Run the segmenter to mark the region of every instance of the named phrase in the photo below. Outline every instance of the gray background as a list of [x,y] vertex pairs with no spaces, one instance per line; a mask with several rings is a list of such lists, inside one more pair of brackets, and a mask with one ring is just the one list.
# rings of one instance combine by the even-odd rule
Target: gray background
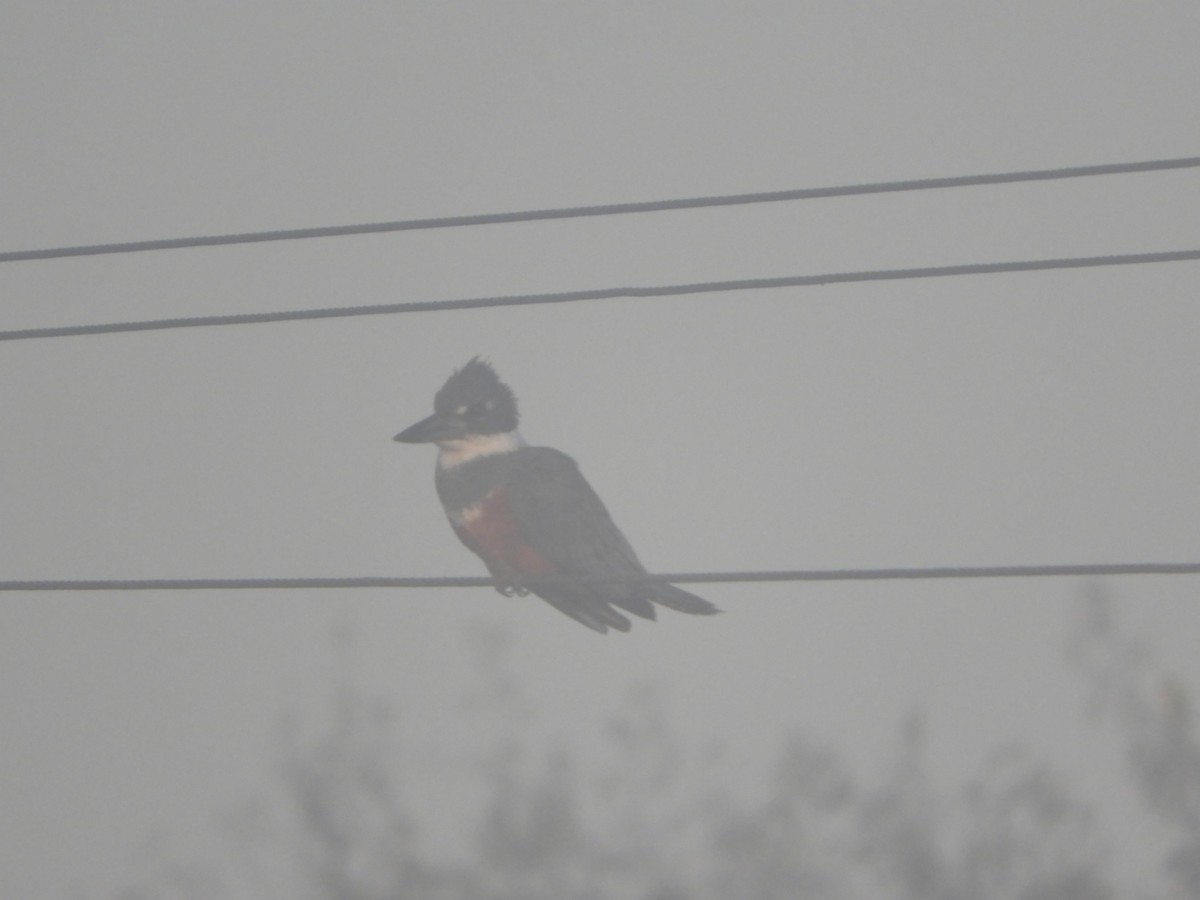
[[[67,578],[481,574],[446,526],[432,489],[433,450],[392,444],[391,434],[430,411],[433,391],[475,353],[487,354],[521,399],[526,437],[574,454],[650,567],[660,571],[1193,560],[1197,558],[1196,263],[13,342],[0,351],[0,577]],[[43,4],[8,0],[0,30],[2,250],[866,182],[1196,155],[1200,9],[1194,2],[908,3]],[[661,684],[674,725],[694,743],[722,740],[728,780],[752,793],[783,734],[798,728],[824,737],[867,771],[879,765],[908,709],[926,710],[937,777],[955,784],[1002,740],[1025,741],[1100,805],[1132,870],[1154,858],[1154,833],[1117,777],[1123,760],[1081,715],[1083,691],[1061,659],[1080,584],[1076,580],[718,586],[701,591],[728,612],[717,620],[674,616],[603,639],[533,600],[507,600],[487,590],[7,595],[0,601],[0,864],[8,897],[106,893],[131,878],[154,847],[195,855],[222,815],[272,772],[279,711],[320,714],[336,663],[331,633],[349,634],[354,681],[397,701],[403,731],[434,756],[473,740],[455,705],[473,677],[468,625],[481,619],[514,629],[513,664],[548,736],[586,748],[634,684]],[[611,218],[0,265],[2,328],[1200,247],[1200,179],[1181,172]],[[1193,690],[1200,688],[1195,577],[1113,579],[1123,618]],[[452,850],[454,801],[433,784],[428,824]]]

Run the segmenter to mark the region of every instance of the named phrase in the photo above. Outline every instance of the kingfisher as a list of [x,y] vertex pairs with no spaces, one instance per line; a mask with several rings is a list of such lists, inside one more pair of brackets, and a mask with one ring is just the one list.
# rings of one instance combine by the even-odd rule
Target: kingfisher
[[434,414],[396,434],[395,442],[437,444],[436,490],[454,531],[463,544],[481,558],[504,596],[535,594],[566,615],[599,632],[630,630],[631,622],[619,609],[653,621],[657,604],[685,613],[704,615],[720,612],[711,602],[668,583],[637,580],[648,573],[571,456],[549,447],[529,446],[519,433],[516,397],[489,363],[476,356],[451,375],[434,397]]

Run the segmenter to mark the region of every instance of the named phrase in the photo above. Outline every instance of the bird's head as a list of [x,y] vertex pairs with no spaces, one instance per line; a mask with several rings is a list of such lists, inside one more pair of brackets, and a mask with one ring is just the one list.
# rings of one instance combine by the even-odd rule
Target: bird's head
[[436,443],[443,449],[463,448],[472,443],[494,441],[501,436],[515,435],[518,419],[516,398],[510,388],[502,382],[490,364],[476,356],[452,374],[435,396],[434,414],[412,425],[395,436],[394,440],[407,443]]

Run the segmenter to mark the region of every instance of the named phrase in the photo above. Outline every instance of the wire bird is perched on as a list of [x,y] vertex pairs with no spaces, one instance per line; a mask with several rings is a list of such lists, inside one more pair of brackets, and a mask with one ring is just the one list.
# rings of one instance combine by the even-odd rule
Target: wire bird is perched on
[[463,543],[484,561],[504,595],[534,593],[565,614],[603,634],[611,627],[628,632],[631,622],[614,607],[654,620],[656,603],[685,613],[708,615],[720,611],[707,600],[669,584],[637,580],[647,572],[572,458],[552,448],[528,446],[519,434],[516,398],[488,363],[476,357],[453,374],[435,396],[434,414],[394,436],[397,442],[438,444],[439,450],[435,485],[452,527]]

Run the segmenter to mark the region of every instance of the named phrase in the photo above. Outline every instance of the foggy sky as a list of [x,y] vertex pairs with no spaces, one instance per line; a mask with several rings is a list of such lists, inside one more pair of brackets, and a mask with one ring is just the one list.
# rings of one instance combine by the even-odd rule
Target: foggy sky
[[[661,571],[1196,560],[1199,517],[1195,263],[393,316],[5,343],[1,354],[0,575],[2,579],[483,574],[446,525],[432,487],[434,451],[393,444],[392,434],[431,411],[433,393],[456,366],[483,353],[520,397],[525,437],[573,454],[649,567]],[[0,37],[4,250],[834,185],[1196,155],[1199,10],[1193,3],[891,4],[122,4],[13,4]],[[1061,651],[1081,584],[1073,579],[933,583],[712,585],[702,592],[727,612],[712,620],[670,615],[602,639],[532,598],[505,599],[488,590],[7,595],[0,599],[1,866],[10,896],[102,895],[120,886],[157,843],[188,849],[270,774],[281,710],[320,711],[334,666],[333,633],[354,633],[356,679],[397,702],[403,731],[434,752],[471,741],[454,707],[472,677],[467,626],[481,619],[514,629],[513,655],[546,735],[586,746],[635,683],[662,684],[674,724],[697,744],[723,740],[730,781],[753,791],[779,738],[797,728],[825,739],[871,770],[909,709],[925,709],[938,775],[953,784],[1006,739],[1030,743],[1118,820],[1138,821],[1133,799],[1109,791],[1122,760],[1101,753]],[[0,265],[0,329],[886,268],[1198,248],[1200,177],[1184,171],[925,193]],[[1112,579],[1123,617],[1194,690],[1200,690],[1194,577]]]

